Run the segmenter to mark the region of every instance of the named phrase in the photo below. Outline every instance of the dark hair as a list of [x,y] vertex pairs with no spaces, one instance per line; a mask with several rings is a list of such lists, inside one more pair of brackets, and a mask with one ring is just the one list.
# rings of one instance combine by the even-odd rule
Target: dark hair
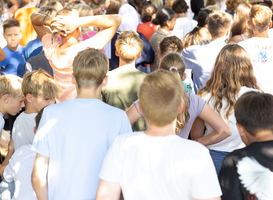
[[174,36],[168,36],[170,37],[165,37],[160,43],[159,48],[160,46],[160,53],[162,57],[168,52],[175,52],[181,54],[183,49],[183,45],[181,40],[178,37]]
[[186,0],[175,0],[172,6],[172,11],[173,9],[175,13],[186,13],[189,7],[185,1]]
[[118,14],[120,8],[122,4],[121,0],[110,0],[110,3],[107,9],[106,10],[106,14]]
[[174,18],[175,13],[174,11],[168,8],[163,8],[159,10],[156,14],[156,18],[152,20],[152,23],[156,25],[160,25],[161,27],[166,26],[166,22],[172,20],[173,16]]
[[16,19],[10,18],[12,19],[8,19],[4,21],[3,26],[3,31],[5,34],[5,29],[13,27],[20,27],[20,24],[18,20]]
[[263,93],[257,92],[250,92],[243,94],[237,101],[234,108],[235,112],[236,121],[249,133],[254,136],[259,132],[264,130],[268,130],[273,131],[273,96],[270,94]]
[[43,112],[45,107],[41,109],[38,113],[35,118],[36,128],[37,130],[38,128],[39,124],[42,117]]
[[138,13],[141,14],[143,8],[147,3],[147,1],[145,0],[133,0],[133,4],[137,9]]
[[147,5],[143,7],[141,14],[141,19],[143,23],[144,23],[148,22],[152,20],[152,16],[157,12],[157,8],[154,5],[150,4],[151,5]]
[[197,26],[202,27],[203,27],[207,24],[206,20],[210,13],[212,13],[212,11],[207,9],[201,9],[198,14],[197,18],[197,22],[198,22]]

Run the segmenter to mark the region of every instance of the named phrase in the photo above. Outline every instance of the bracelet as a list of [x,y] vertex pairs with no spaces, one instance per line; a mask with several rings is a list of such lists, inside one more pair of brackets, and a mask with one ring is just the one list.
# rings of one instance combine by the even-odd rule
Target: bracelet
[[45,18],[50,16],[46,15],[45,16],[43,19],[43,25],[45,26],[45,24],[44,21],[45,23]]

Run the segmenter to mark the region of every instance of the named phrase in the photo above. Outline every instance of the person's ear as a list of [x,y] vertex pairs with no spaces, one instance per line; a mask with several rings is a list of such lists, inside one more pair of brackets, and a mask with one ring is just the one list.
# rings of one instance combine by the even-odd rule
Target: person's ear
[[183,109],[183,100],[181,100],[178,111],[178,113],[182,113]]
[[166,23],[169,28],[171,24],[171,23],[170,19],[169,21],[168,19]]
[[76,80],[74,74],[72,74],[72,84],[77,85]]
[[272,26],[272,20],[270,20],[269,27],[270,29]]
[[183,81],[187,78],[187,74],[185,73],[184,73],[183,78],[182,82]]
[[141,52],[137,57],[138,60],[141,56]]
[[35,135],[37,131],[37,129],[36,125],[33,130],[34,132]]
[[137,108],[138,110],[141,115],[143,114],[142,110],[138,101]]
[[33,95],[29,94],[27,94],[26,97],[27,102],[31,102],[32,104],[33,100]]
[[118,57],[119,57],[119,55],[116,49],[115,55]]
[[106,75],[103,80],[101,85],[103,86],[101,87],[105,87],[106,86],[108,82],[108,77],[109,79],[108,75]]
[[236,126],[241,137],[245,135],[245,130],[242,125],[241,125],[238,123],[236,123]]
[[252,28],[250,21],[247,21],[248,26],[251,28]]
[[5,102],[3,103],[8,103],[10,98],[9,94],[5,94],[4,96],[3,94],[2,100]]

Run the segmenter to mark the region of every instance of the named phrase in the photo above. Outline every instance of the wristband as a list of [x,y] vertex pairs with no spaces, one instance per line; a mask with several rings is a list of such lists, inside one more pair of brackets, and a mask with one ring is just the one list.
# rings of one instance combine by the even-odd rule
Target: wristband
[[50,16],[46,15],[45,16],[43,19],[43,25],[45,26],[45,24],[44,21],[45,23],[45,18]]

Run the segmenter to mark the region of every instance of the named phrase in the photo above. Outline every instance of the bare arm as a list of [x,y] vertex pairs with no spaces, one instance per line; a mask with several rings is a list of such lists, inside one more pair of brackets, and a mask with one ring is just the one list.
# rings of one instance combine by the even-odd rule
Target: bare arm
[[[198,139],[198,143],[199,142],[206,146],[214,144],[219,142],[230,136],[232,134],[230,129],[227,124],[223,121],[223,119],[219,116],[212,110],[208,104],[205,104],[204,108],[199,117],[204,121],[208,123],[214,130],[213,132],[203,137]],[[198,133],[199,135],[201,134],[199,133]]]
[[3,49],[0,47],[0,62],[4,60],[6,57],[6,55]]
[[47,175],[49,160],[49,158],[38,153],[37,154],[35,161],[34,166],[32,173],[31,179],[33,188],[39,200],[48,200],[48,196],[47,179],[46,177]]
[[119,200],[119,199],[121,192],[121,188],[119,184],[119,183],[110,182],[100,179],[98,188],[96,196],[96,200]]
[[19,7],[20,5],[20,1],[16,0],[8,0],[13,4],[12,7],[10,7],[8,11],[7,12],[7,13],[10,19],[11,18],[14,16],[14,15],[16,11]]
[[12,139],[12,137],[10,137],[10,139],[8,147],[8,152],[7,156],[6,156],[4,161],[3,162],[1,166],[1,170],[0,171],[2,179],[4,179],[3,172],[4,174],[4,170],[9,163],[9,161],[12,156],[14,152],[14,143]]
[[201,118],[197,117],[194,122],[191,129],[191,138],[192,140],[196,140],[202,137],[203,137],[204,130],[205,124],[204,126],[204,122]]
[[[53,18],[49,17],[45,17],[47,16],[42,14],[37,13],[33,13],[31,16],[31,18],[32,24],[37,34],[41,41],[42,41],[43,36],[47,34],[48,33],[52,33],[51,29],[49,28],[51,25]],[[44,20],[44,25],[43,23]]]
[[137,110],[134,104],[133,104],[127,109],[126,113],[129,119],[131,125],[139,119],[141,118],[141,116]]

